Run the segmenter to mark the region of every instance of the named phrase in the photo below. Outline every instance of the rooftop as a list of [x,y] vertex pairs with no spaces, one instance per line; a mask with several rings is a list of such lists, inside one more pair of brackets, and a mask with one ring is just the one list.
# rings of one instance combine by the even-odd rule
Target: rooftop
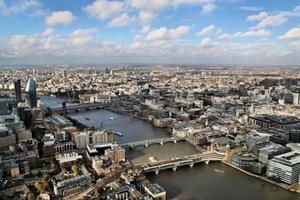
[[148,190],[154,195],[155,195],[165,192],[165,191],[162,187],[155,183],[151,183],[150,181],[146,181],[144,182],[145,188],[146,186]]
[[276,156],[271,160],[278,161],[284,164],[291,165],[300,164],[300,155],[299,153],[295,151],[292,151],[290,152]]

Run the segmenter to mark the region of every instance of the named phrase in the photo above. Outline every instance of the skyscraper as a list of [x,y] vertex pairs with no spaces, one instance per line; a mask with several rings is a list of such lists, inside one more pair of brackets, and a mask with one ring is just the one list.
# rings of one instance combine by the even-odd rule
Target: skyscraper
[[34,79],[32,78],[31,77],[28,81],[25,91],[27,93],[29,102],[31,107],[33,107],[31,108],[37,107],[37,98],[36,87],[36,83]]
[[16,103],[22,102],[22,98],[21,85],[21,80],[19,79],[14,82],[15,96]]

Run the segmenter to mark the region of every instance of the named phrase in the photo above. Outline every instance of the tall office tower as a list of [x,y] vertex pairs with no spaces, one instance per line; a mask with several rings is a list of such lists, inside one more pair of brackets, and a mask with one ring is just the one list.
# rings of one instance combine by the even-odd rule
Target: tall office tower
[[37,98],[36,87],[36,83],[34,79],[32,78],[31,77],[28,81],[25,91],[27,93],[29,100],[30,105],[32,108],[37,107]]
[[105,73],[108,74],[110,73],[110,71],[108,67],[105,68]]
[[19,78],[18,80],[14,82],[15,95],[15,99],[17,104],[20,102],[22,102],[22,98],[21,85],[21,81]]

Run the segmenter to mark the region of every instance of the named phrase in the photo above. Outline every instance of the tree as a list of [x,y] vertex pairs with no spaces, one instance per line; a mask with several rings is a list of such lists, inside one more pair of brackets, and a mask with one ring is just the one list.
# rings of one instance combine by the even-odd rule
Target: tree
[[42,193],[48,189],[49,187],[48,181],[44,179],[40,181],[36,181],[34,184],[35,188],[37,189],[38,193]]

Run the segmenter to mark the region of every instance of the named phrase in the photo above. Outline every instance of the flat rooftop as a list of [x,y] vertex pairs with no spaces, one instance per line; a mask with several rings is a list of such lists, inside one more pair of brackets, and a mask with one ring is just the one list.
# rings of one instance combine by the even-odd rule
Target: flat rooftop
[[266,123],[274,123],[282,125],[286,125],[296,123],[300,121],[298,118],[294,117],[286,116],[270,115],[263,115],[259,116],[250,116],[249,118],[255,119]]
[[299,164],[300,164],[300,155],[299,153],[295,151],[292,151],[290,152],[276,156],[271,160],[273,160],[274,159],[279,161],[283,163],[284,164],[292,165]]
[[150,192],[155,195],[165,192],[165,191],[162,187],[155,183],[151,183],[150,181],[145,181],[144,185],[145,185]]

